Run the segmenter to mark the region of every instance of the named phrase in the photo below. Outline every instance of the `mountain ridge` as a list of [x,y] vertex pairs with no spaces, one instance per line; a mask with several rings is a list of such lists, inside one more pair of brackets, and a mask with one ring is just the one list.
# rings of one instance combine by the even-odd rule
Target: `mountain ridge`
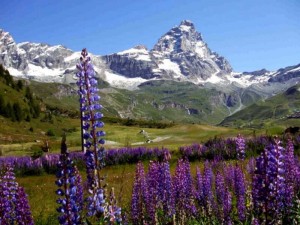
[[[249,86],[254,83],[259,83],[262,81],[276,81],[272,77],[272,73],[266,70],[262,70],[258,80],[256,72],[234,73],[232,67],[226,59],[210,49],[200,33],[196,30],[195,26],[191,21],[183,20],[179,25],[174,27],[161,36],[151,50],[141,45],[113,54],[101,56],[90,54],[99,77],[115,86],[120,88],[131,89],[123,84],[123,78],[129,79],[129,83],[136,83],[135,87],[146,80],[153,79],[172,79],[178,81],[188,81],[198,84],[226,82],[230,84],[235,82],[243,86]],[[74,82],[75,65],[80,57],[80,52],[75,52],[61,45],[52,46],[42,43],[33,43],[29,42],[15,43],[12,36],[7,32],[0,29],[0,63],[4,65],[10,72],[13,76],[22,77],[26,79],[33,79],[44,82],[51,82],[70,83]],[[139,78],[138,82],[132,78]],[[110,75],[114,78],[107,79]],[[294,77],[299,77],[297,73]],[[244,79],[235,79],[240,77]]]
[[[112,114],[122,118],[131,117],[144,117],[154,119],[179,119],[178,117],[158,116],[162,109],[167,109],[174,113],[178,113],[187,121],[206,121],[211,120],[215,123],[221,122],[224,118],[233,114],[260,100],[265,100],[279,93],[283,92],[300,81],[300,64],[280,69],[272,72],[265,69],[251,72],[234,72],[230,64],[226,59],[210,49],[200,33],[196,29],[192,21],[184,20],[179,25],[172,28],[159,38],[156,44],[149,51],[144,45],[138,45],[132,48],[113,54],[101,56],[90,54],[98,79],[114,91],[118,97],[106,95],[112,100],[117,99],[121,96],[125,97],[124,93],[131,95],[133,99],[140,99],[136,96],[142,93],[152,95],[148,87],[152,87],[164,95],[166,90],[181,90],[183,98],[173,98],[170,94],[165,98],[156,95],[157,101],[148,99],[146,105],[138,103],[115,101],[115,105],[119,110],[109,109]],[[16,43],[10,34],[0,29],[0,64],[4,65],[13,76],[30,80],[36,80],[40,82],[72,84],[76,82],[76,70],[75,65],[80,57],[80,52],[75,52],[61,45],[51,46],[47,44],[26,42]],[[202,106],[210,110],[199,108],[201,102],[194,100],[198,98],[206,102]],[[157,116],[155,117],[142,111],[146,108]],[[131,104],[124,111],[124,104]],[[208,97],[203,100],[202,94]],[[198,92],[195,97],[192,92]],[[174,97],[179,93],[173,92]],[[193,87],[194,91],[188,88]]]

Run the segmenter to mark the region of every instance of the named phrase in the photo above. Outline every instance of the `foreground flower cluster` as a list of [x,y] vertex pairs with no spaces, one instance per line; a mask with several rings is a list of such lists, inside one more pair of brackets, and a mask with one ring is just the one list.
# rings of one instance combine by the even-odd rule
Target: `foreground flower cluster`
[[14,224],[23,225],[34,225],[33,220],[28,202],[27,196],[23,188],[19,186],[15,179],[15,175],[11,166],[8,165],[0,170],[0,225],[10,225]]
[[168,161],[158,162],[150,162],[148,173],[145,173],[142,163],[137,164],[135,179],[133,188],[131,208],[131,217],[133,224],[193,224],[193,221],[203,224],[281,224],[292,224],[292,219],[290,215],[293,205],[293,201],[297,199],[297,193],[299,193],[300,177],[300,166],[296,156],[294,158],[294,147],[291,141],[289,141],[286,148],[282,148],[280,140],[276,139],[267,145],[259,157],[250,160],[246,166],[241,160],[235,165],[231,165],[222,161],[206,161],[203,169],[197,168],[195,177],[192,178],[189,161],[181,159],[178,161],[174,175],[170,176],[170,169]]

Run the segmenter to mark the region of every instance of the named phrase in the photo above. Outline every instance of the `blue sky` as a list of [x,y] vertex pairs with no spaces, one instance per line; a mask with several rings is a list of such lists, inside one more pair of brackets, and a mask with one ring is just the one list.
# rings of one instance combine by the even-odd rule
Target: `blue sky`
[[251,71],[263,68],[273,70],[300,63],[300,0],[254,0],[250,1],[242,0],[190,0],[186,1],[156,0],[114,0],[96,1],[38,0],[0,0],[0,28],[11,33],[17,43],[25,41],[47,43],[51,45],[61,44],[77,52],[85,47],[91,52],[98,55],[103,55],[121,51],[139,44],[145,44],[150,50],[160,37],[173,27],[180,24],[182,20],[187,19],[192,21],[197,29],[203,36],[204,40],[212,50],[227,58],[235,71]]

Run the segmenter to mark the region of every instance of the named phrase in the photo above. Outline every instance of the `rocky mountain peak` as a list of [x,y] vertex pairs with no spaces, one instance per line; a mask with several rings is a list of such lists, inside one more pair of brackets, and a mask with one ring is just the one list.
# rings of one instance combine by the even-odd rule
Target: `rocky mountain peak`
[[188,20],[183,20],[182,22],[181,20],[180,26],[188,26],[194,28],[194,25],[192,21]]
[[196,32],[194,24],[191,21],[187,20],[183,20],[178,27],[172,28],[176,31],[178,30],[182,33],[191,33]]
[[1,46],[6,45],[16,44],[15,43],[15,42],[13,38],[9,33],[10,32],[5,32],[4,30],[0,29],[0,44]]
[[144,45],[138,45],[134,47],[134,49],[143,50],[144,50],[148,51],[147,47]]
[[191,21],[185,20],[181,22],[179,26],[174,27],[170,30],[158,40],[157,44],[154,46],[153,51],[164,52],[165,54],[176,53],[186,52],[187,51],[194,52],[197,42],[201,42],[202,44],[202,38],[201,34],[197,32],[194,25]]

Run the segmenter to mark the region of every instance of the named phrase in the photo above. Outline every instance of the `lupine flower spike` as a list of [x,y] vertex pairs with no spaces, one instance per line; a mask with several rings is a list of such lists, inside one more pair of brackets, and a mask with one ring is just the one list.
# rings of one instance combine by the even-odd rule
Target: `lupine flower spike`
[[245,158],[245,139],[239,134],[236,139],[237,157],[237,159],[242,160],[246,159]]
[[60,197],[56,200],[59,205],[57,210],[60,214],[58,219],[60,224],[67,225],[75,225],[83,223],[80,214],[83,207],[83,194],[81,184],[81,179],[79,174],[71,159],[70,160],[69,155],[65,141],[65,135],[62,140],[61,147],[61,153],[60,160],[57,165],[58,171],[56,175],[57,179],[55,183],[58,187],[56,194]]
[[285,159],[284,148],[280,146],[280,141],[277,139],[275,139],[274,143],[265,148],[261,156],[257,158],[256,163],[256,167],[255,172],[252,183],[252,191],[253,201],[256,218],[262,223],[270,224],[280,221],[284,207],[285,196],[290,195],[285,191],[287,191],[285,181],[285,164],[284,166]]
[[105,151],[103,145],[106,141],[101,137],[105,136],[105,132],[99,129],[103,127],[104,123],[100,119],[104,116],[99,111],[103,108],[99,103],[100,97],[98,94],[99,90],[97,87],[97,81],[91,60],[86,49],[83,49],[81,53],[80,63],[77,64],[78,74],[77,72],[79,90],[81,111],[83,143],[85,149],[85,153],[87,177],[88,186],[91,196],[87,199],[90,204],[89,209],[88,216],[104,214],[105,208],[105,195],[103,187],[101,183],[104,178],[100,176],[100,171],[104,166]]
[[13,224],[24,225],[34,225],[33,220],[28,202],[27,196],[23,188],[19,186],[15,179],[15,175],[11,166],[7,165],[3,174],[0,178],[0,225],[9,225]]
[[[100,175],[100,170],[104,167],[106,154],[104,146],[105,141],[102,137],[106,135],[102,129],[104,124],[101,120],[104,115],[100,112],[103,107],[99,103],[100,97],[98,94],[99,90],[97,87],[98,83],[96,78],[94,69],[90,58],[86,49],[83,49],[81,53],[80,63],[77,64],[78,73],[76,74],[79,79],[77,83],[79,89],[81,117],[82,123],[82,129],[83,145],[85,153],[86,166],[88,190],[90,194],[87,199],[88,207],[87,216],[96,216],[99,220],[102,218],[107,218],[109,213],[108,205],[106,201],[105,187],[104,182],[104,177]],[[121,209],[118,209],[118,213]]]

